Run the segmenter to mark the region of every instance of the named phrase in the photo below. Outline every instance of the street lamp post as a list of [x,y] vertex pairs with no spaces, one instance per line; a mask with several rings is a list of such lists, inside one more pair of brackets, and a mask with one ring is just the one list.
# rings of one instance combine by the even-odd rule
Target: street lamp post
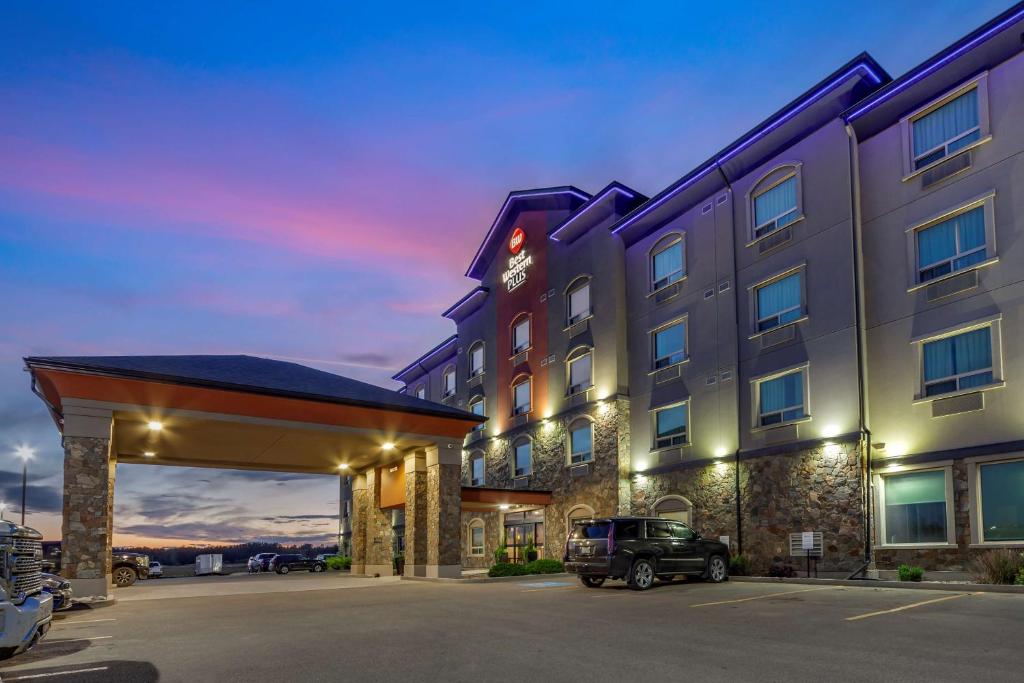
[[28,446],[23,445],[16,448],[16,455],[23,460],[23,477],[22,486],[21,509],[21,525],[25,526],[26,516],[27,480],[27,467],[28,461],[34,456],[34,449]]

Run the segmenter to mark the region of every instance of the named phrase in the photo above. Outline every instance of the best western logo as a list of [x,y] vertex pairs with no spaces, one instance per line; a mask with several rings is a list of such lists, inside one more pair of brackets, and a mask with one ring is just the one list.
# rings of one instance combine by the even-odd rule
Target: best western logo
[[507,270],[502,273],[502,280],[505,284],[509,293],[525,282],[528,268],[533,263],[532,256],[523,248],[525,243],[525,234],[521,228],[515,228],[509,240],[508,247],[513,256],[509,258]]
[[510,238],[508,245],[509,250],[513,255],[517,255],[519,253],[525,242],[525,234],[523,230],[517,227],[514,230]]

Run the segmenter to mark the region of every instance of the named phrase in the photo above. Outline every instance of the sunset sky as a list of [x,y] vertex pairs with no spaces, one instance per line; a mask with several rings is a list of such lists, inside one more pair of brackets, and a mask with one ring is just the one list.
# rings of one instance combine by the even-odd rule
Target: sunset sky
[[[57,430],[31,389],[20,359],[25,355],[250,354],[292,360],[393,388],[392,372],[455,330],[439,313],[473,286],[462,274],[508,191],[569,183],[593,192],[614,179],[652,195],[853,56],[867,49],[894,77],[1006,8],[1009,1],[933,2],[700,3],[496,3],[436,4],[280,3],[4,3],[0,8],[0,495],[16,520],[22,471],[12,452],[22,443],[38,450],[30,468],[28,523],[59,539],[62,453]],[[334,540],[337,527],[337,478],[127,465],[117,468],[115,543],[161,544],[259,539]]]

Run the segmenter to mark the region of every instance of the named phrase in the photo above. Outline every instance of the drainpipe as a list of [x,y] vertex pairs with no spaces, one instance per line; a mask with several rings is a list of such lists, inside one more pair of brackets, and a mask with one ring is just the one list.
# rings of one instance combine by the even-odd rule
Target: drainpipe
[[851,210],[853,223],[852,246],[854,267],[853,272],[857,361],[857,374],[859,426],[864,463],[861,469],[863,480],[864,557],[865,569],[873,570],[872,525],[872,436],[869,425],[867,392],[866,329],[864,295],[862,215],[860,201],[859,144],[855,130],[847,121],[845,127],[848,136],[851,182]]

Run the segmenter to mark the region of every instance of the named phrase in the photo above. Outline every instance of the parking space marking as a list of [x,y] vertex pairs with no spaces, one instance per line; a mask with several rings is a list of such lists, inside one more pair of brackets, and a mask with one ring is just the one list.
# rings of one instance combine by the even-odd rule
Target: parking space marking
[[45,640],[40,643],[39,646],[53,645],[71,642],[90,641],[114,638],[110,635],[106,635],[104,636],[84,637],[64,639],[54,640]]
[[876,616],[884,615],[898,612],[923,606],[978,594],[980,593],[959,593],[955,594],[914,603],[895,608],[867,613],[846,618],[845,621],[854,621]]
[[73,621],[54,621],[55,625],[58,624],[64,625],[83,624],[89,623],[108,622],[116,621],[116,618],[106,618],[102,619],[77,620]]
[[11,681],[36,679],[75,674],[103,671],[110,667],[102,666],[100,667],[95,667],[65,671],[34,674],[29,674],[5,679]]
[[843,587],[833,586],[821,587],[781,592],[754,596],[736,599],[695,604],[690,607],[701,607],[728,604],[741,603],[750,601],[775,597],[816,591],[841,589]]

